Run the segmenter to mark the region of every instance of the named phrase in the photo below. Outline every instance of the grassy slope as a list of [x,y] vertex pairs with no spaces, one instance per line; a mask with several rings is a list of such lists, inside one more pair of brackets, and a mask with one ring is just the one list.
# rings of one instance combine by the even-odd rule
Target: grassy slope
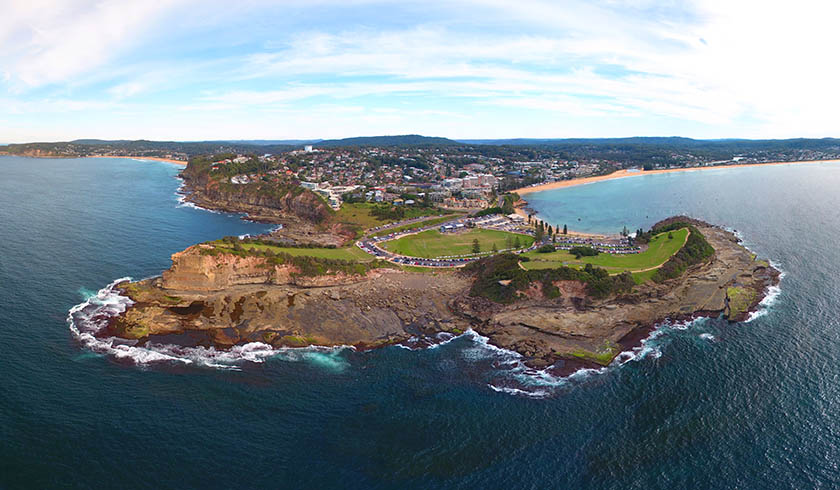
[[435,230],[427,231],[386,242],[383,245],[386,249],[399,254],[415,257],[432,258],[445,256],[464,255],[472,253],[473,240],[478,238],[482,253],[492,251],[494,243],[499,250],[507,248],[507,238],[513,239],[518,236],[523,248],[530,246],[533,242],[533,237],[494,230],[475,229],[465,233],[442,234]]
[[[391,220],[382,220],[370,214],[370,210],[375,206],[373,203],[344,203],[338,211],[336,211],[331,220],[337,223],[347,224],[355,227],[364,230],[389,223]],[[405,217],[400,219],[406,219],[437,214],[436,210],[425,208],[418,208],[411,206],[405,207]]]
[[[373,260],[372,256],[366,253],[357,247],[353,246],[342,248],[305,248],[281,247],[258,244],[243,244],[243,248],[250,250],[263,250],[270,249],[275,253],[280,252],[295,256],[308,256],[320,258],[346,260],[350,261],[365,262]],[[228,244],[221,242],[215,242],[214,247],[224,249],[232,249]]]
[[[661,266],[682,247],[688,235],[688,229],[683,229],[672,232],[673,238],[669,240],[666,233],[662,233],[652,238],[648,249],[638,254],[620,255],[603,254],[593,257],[584,257],[577,259],[571,254],[566,251],[560,251],[549,253],[530,252],[526,254],[531,260],[522,264],[527,269],[540,269],[553,268],[565,265],[572,267],[583,267],[587,263],[604,268],[611,273],[629,271],[633,272]],[[652,276],[653,271],[639,272],[637,277],[646,280]]]
[[463,214],[450,214],[448,215],[423,221],[416,223],[410,224],[384,230],[371,234],[374,237],[381,236],[396,232],[399,232],[415,228],[421,228],[440,224],[455,219]]

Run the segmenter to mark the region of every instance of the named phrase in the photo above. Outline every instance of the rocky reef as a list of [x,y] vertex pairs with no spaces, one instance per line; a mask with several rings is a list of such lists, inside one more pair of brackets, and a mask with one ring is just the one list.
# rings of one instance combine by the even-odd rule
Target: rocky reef
[[707,223],[689,220],[715,250],[709,258],[688,268],[678,278],[643,283],[628,291],[596,298],[583,282],[573,280],[539,281],[515,291],[516,300],[503,304],[474,294],[475,273],[468,271],[409,272],[395,269],[373,268],[359,272],[339,270],[309,275],[293,263],[278,263],[266,257],[206,253],[200,244],[172,256],[173,266],[158,278],[118,286],[136,303],[113,320],[104,334],[140,341],[161,340],[225,347],[259,340],[274,346],[345,345],[367,348],[402,342],[414,337],[445,331],[457,334],[470,328],[490,339],[491,344],[520,353],[535,367],[555,366],[561,372],[610,363],[620,352],[636,345],[658,322],[719,315],[731,321],[744,321],[779,280],[779,272],[740,245],[733,233]]

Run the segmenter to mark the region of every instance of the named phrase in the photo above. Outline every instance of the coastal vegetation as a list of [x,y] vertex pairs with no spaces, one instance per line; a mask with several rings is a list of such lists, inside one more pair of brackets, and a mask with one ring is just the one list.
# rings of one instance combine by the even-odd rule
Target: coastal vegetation
[[467,265],[464,270],[475,274],[476,277],[470,290],[470,296],[483,297],[498,303],[509,304],[525,296],[521,292],[531,287],[532,283],[538,283],[544,296],[548,298],[560,297],[560,292],[555,283],[559,281],[578,281],[584,283],[588,294],[595,298],[603,298],[615,294],[630,292],[635,284],[628,272],[612,276],[605,270],[588,264],[582,269],[561,266],[550,269],[523,269],[520,265],[520,257],[509,252],[485,258]]
[[512,248],[526,248],[531,246],[535,240],[531,236],[495,230],[481,229],[474,229],[469,231],[460,233],[441,233],[436,230],[430,230],[406,236],[383,243],[383,247],[391,252],[412,257],[429,258],[449,257],[473,254],[476,240],[479,250],[490,252],[495,245],[497,250]]
[[594,257],[600,254],[597,249],[587,246],[577,246],[571,248],[568,252],[572,255],[577,259],[579,259],[582,257]]

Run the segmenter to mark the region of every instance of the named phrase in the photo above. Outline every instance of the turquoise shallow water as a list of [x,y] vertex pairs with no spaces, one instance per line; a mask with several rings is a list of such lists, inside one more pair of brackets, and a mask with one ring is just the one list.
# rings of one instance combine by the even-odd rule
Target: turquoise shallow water
[[348,350],[278,352],[260,362],[233,360],[222,369],[170,360],[143,364],[90,351],[70,334],[66,313],[116,278],[154,276],[169,265],[169,255],[197,241],[267,229],[229,216],[178,206],[176,166],[107,159],[44,160],[0,156],[0,472],[0,488],[310,488],[655,488],[668,487],[807,488],[840,486],[840,319],[840,246],[840,167],[826,164],[770,167],[640,177],[529,196],[539,214],[578,230],[607,231],[645,226],[677,212],[735,227],[753,250],[779,264],[786,273],[776,299],[751,322],[729,325],[714,319],[663,327],[632,360],[599,373],[562,381],[522,369],[515,356],[486,347],[480,338],[464,335],[434,349],[413,351],[393,347],[363,354]]

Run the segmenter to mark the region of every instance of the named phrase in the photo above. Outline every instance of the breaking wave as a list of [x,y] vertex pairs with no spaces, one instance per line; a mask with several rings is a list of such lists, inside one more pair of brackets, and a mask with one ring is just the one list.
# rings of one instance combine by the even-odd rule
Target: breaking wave
[[116,285],[131,278],[125,277],[114,281],[94,294],[83,294],[86,300],[70,309],[67,320],[72,335],[86,348],[92,352],[106,355],[141,366],[164,363],[238,370],[243,363],[261,363],[273,358],[289,361],[306,361],[332,371],[343,371],[349,363],[342,357],[343,351],[354,349],[349,346],[326,347],[314,346],[299,348],[275,348],[265,343],[255,342],[234,346],[227,350],[199,346],[191,347],[149,342],[141,345],[136,341],[112,337],[98,336],[113,318],[124,312],[134,301],[118,292]]
[[185,189],[186,188],[186,184],[183,178],[179,177],[175,177],[181,182],[179,186],[175,192],[176,199],[178,203],[177,207],[183,207],[196,209],[208,212],[215,214],[223,214],[222,212],[215,210],[209,209],[199,206],[188,200],[188,194]]

